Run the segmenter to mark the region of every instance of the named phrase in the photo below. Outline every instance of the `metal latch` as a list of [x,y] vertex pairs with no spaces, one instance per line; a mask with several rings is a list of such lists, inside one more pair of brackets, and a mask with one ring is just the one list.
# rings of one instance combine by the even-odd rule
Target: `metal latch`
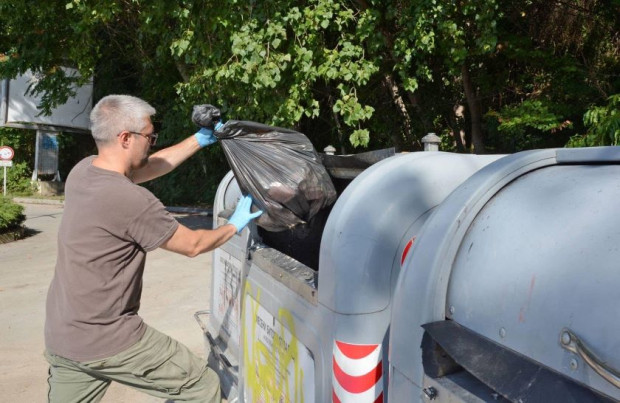
[[609,366],[602,360],[595,355],[583,342],[577,335],[568,328],[564,328],[560,335],[560,343],[563,348],[578,355],[600,376],[616,387],[620,389],[620,372],[617,370]]

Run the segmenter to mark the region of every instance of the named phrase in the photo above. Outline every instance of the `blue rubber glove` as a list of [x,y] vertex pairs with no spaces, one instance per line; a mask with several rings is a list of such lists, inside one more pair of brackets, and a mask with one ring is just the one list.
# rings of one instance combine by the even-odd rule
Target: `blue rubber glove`
[[[214,135],[214,130],[202,127],[199,131],[194,134],[201,148],[216,143],[217,139]],[[215,130],[217,130],[223,125],[220,121],[215,126]]]
[[234,212],[230,218],[229,217],[228,223],[233,225],[237,229],[237,233],[240,233],[251,220],[260,216],[263,212],[261,209],[251,214],[251,207],[253,202],[252,197],[248,195],[249,196],[243,196],[239,201]]

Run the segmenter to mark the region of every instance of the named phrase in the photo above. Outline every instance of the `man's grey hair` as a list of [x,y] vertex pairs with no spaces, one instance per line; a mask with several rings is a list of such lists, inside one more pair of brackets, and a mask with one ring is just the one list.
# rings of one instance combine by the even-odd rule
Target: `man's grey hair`
[[91,111],[90,118],[90,128],[94,139],[97,144],[103,144],[111,142],[123,131],[141,132],[146,125],[144,120],[155,114],[156,110],[152,106],[142,99],[128,95],[108,95],[100,100]]

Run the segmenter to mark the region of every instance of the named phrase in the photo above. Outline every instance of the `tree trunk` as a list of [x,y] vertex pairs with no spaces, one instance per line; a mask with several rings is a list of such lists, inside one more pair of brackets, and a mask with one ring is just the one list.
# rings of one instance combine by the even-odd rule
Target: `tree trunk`
[[413,135],[411,127],[411,120],[404,101],[401,95],[400,95],[398,86],[393,78],[390,74],[384,75],[384,81],[393,101],[402,117],[404,124],[404,136],[405,141],[400,137],[396,131],[393,131],[391,135],[393,143],[397,152],[401,151],[403,144],[406,140],[413,139]]
[[[396,107],[404,120],[404,133],[405,141],[402,141],[395,131],[392,135],[393,142],[397,151],[400,151],[403,144],[407,141],[415,141],[421,146],[419,139],[412,133],[411,116],[407,110],[406,105],[401,94],[400,93],[398,85],[390,73],[384,77],[384,82]],[[393,49],[393,39],[389,31],[384,26],[380,27],[381,32],[387,43],[387,49]],[[419,109],[416,97],[407,91],[406,94],[414,108]],[[367,10],[370,6],[366,0],[356,0],[361,10]],[[395,59],[392,51],[390,51],[391,57]]]
[[457,149],[457,152],[462,153],[466,152],[466,146],[464,136],[465,134],[459,124],[459,119],[463,119],[463,114],[464,106],[460,105],[456,105],[446,119],[446,123],[450,130]]
[[184,82],[187,83],[190,79],[190,75],[188,71],[187,67],[184,63],[180,62],[176,62],[175,65]]
[[419,139],[425,135],[429,132],[433,130],[433,125],[428,119],[424,113],[421,105],[419,93],[415,92],[406,92],[407,96],[410,102],[414,109],[417,113],[417,117],[423,126],[423,132],[421,137],[416,139],[416,140],[421,147]]
[[334,105],[332,96],[330,95],[328,99],[329,105],[333,116],[337,131],[337,134],[338,140],[340,144],[340,154],[343,155],[347,154],[347,151],[344,144],[345,144],[343,140],[343,133],[338,114],[334,111]]
[[482,114],[478,99],[477,92],[474,90],[469,71],[465,63],[462,67],[462,77],[464,90],[468,105],[471,122],[471,139],[475,154],[484,154],[485,150],[482,127]]

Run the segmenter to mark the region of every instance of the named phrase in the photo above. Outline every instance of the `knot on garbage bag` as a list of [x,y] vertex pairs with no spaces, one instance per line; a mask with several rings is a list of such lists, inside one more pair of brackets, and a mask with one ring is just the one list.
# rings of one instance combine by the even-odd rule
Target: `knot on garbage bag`
[[213,129],[216,123],[221,120],[221,114],[220,109],[212,105],[208,104],[204,104],[200,105],[194,105],[192,115],[192,120],[196,125],[200,127],[209,128]]

